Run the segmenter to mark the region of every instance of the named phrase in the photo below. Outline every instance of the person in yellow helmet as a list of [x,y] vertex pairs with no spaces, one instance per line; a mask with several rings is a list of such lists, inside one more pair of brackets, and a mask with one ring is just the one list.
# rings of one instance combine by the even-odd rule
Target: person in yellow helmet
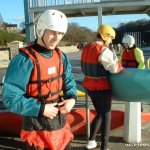
[[101,150],[108,150],[109,133],[110,129],[111,111],[111,102],[112,98],[111,85],[109,80],[108,77],[110,73],[119,73],[122,69],[122,68],[121,64],[117,62],[114,58],[113,53],[109,48],[109,46],[112,42],[116,35],[115,31],[111,26],[107,25],[102,25],[98,28],[97,33],[97,40],[94,42],[89,44],[84,47],[81,56],[81,65],[82,71],[85,76],[84,80],[83,81],[83,86],[87,91],[92,101],[96,111],[96,114],[94,120],[93,120],[91,125],[90,134],[88,142],[86,146],[86,149],[91,149],[96,147],[97,146],[97,142],[95,141],[96,135],[101,124]]

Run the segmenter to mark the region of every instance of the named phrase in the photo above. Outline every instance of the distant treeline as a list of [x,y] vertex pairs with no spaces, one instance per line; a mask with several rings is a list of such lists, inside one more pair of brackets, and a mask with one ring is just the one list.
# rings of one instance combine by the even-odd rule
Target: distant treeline
[[[122,43],[122,39],[124,34],[130,32],[140,32],[141,34],[141,40],[142,46],[145,46],[150,45],[150,20],[146,20],[142,19],[144,20],[133,21],[126,23],[122,23],[117,27],[119,28],[115,28],[116,32],[116,39],[112,42],[115,44]],[[89,42],[94,41],[96,36],[96,32],[95,32],[91,30],[86,27],[82,27],[80,26],[76,23],[71,23],[73,24],[69,24],[68,32],[67,33],[64,38],[64,41],[68,42],[66,43],[71,43],[73,44],[79,42]]]
[[[112,42],[115,44],[121,43],[124,33],[131,32],[141,32],[141,40],[143,45],[150,45],[150,20],[140,20],[136,21],[132,21],[127,23],[122,23],[115,29],[117,34],[116,35],[116,39]],[[63,42],[61,42],[63,46],[66,45],[74,45],[78,43],[79,42],[91,42],[95,40],[96,36],[96,32],[86,27],[82,27],[77,23],[70,23],[68,26],[68,30],[63,39]],[[4,30],[0,30],[0,45],[5,45],[5,44],[15,40],[23,41],[24,43],[25,39],[18,33],[8,33],[8,32]],[[25,29],[23,29],[22,32],[25,32]]]
[[132,21],[128,23],[121,23],[118,28],[116,28],[117,35],[115,41],[114,39],[114,43],[120,43],[122,42],[122,38],[124,34],[124,33],[131,32],[140,32],[141,34],[141,41],[143,45],[143,46],[150,45],[150,18],[149,20],[141,19],[143,20],[133,21]]

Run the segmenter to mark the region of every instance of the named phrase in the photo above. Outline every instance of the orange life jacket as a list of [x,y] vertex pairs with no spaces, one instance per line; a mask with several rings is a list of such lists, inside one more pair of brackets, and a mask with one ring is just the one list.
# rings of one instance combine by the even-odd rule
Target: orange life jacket
[[83,49],[81,57],[81,65],[82,71],[85,75],[85,77],[83,81],[83,86],[89,90],[107,90],[111,89],[110,83],[108,79],[109,71],[106,71],[103,66],[103,64],[102,66],[98,60],[98,59],[102,51],[103,46],[95,43],[96,44],[92,44],[92,43],[88,45]]
[[134,53],[134,49],[128,51],[126,50],[124,50],[122,54],[122,62],[121,63],[124,68],[129,68],[130,67],[137,68],[138,66],[138,62],[136,60]]
[[59,49],[53,50],[53,52],[52,57],[47,58],[41,55],[35,50],[32,48],[27,49],[25,48],[21,48],[20,50],[24,52],[29,56],[32,61],[34,66],[31,74],[29,82],[27,87],[26,94],[27,97],[32,97],[37,99],[38,100],[43,101],[41,100],[48,101],[58,99],[59,96],[61,91],[63,82],[62,79],[63,68],[62,57],[62,53]]
[[[63,69],[62,52],[58,49],[53,50],[53,52],[52,57],[48,58],[45,57],[41,55],[35,50],[31,47],[27,49],[23,48],[19,50],[24,52],[29,56],[32,61],[34,66],[31,75],[27,88],[26,96],[35,98],[38,100],[47,102],[48,101],[52,102],[52,100],[58,99],[62,86],[63,83],[62,78]],[[50,119],[47,117],[42,116],[34,117],[27,117],[25,116],[23,117],[24,121],[23,128],[21,131],[21,137],[23,141],[26,141],[31,145],[38,148],[43,149],[47,148],[51,150],[64,150],[66,146],[73,138],[73,134],[71,133],[69,124],[66,121],[66,117],[64,114],[58,113],[55,117],[54,119]],[[60,140],[55,140],[58,139]]]

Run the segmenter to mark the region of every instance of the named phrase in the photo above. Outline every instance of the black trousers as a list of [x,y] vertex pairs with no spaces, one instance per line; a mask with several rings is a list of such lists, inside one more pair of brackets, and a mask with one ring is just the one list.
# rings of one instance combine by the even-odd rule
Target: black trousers
[[[26,145],[26,150],[40,150],[40,148],[32,146],[30,146],[27,142]],[[69,143],[64,150],[71,150],[71,144]],[[44,150],[51,150],[49,148],[45,148]]]
[[106,90],[100,91],[99,90],[95,91],[89,91],[88,89],[88,93],[91,99],[96,111],[96,114],[92,122],[90,131],[90,135],[89,140],[95,140],[96,136],[97,133],[101,125],[101,150],[106,150],[108,148],[109,134],[110,129],[111,113],[111,105],[112,95],[110,90]]

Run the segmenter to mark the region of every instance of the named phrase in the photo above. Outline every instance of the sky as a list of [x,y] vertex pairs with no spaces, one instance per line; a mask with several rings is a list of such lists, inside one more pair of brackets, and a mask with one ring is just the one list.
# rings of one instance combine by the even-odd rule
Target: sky
[[[0,12],[4,22],[10,23],[13,24],[17,24],[19,29],[21,27],[19,26],[21,22],[24,22],[24,0],[1,0],[0,5]],[[150,18],[148,15],[144,14],[143,15],[139,14],[140,15],[122,15],[104,16],[102,18],[103,24],[108,24],[114,27],[119,27],[117,26],[121,23],[126,23],[130,21],[134,21],[142,19],[150,19]],[[81,17],[69,18],[68,21],[70,23],[78,23],[80,27],[81,26],[87,27],[94,31],[96,31],[98,27],[98,17],[96,16],[93,17]]]

